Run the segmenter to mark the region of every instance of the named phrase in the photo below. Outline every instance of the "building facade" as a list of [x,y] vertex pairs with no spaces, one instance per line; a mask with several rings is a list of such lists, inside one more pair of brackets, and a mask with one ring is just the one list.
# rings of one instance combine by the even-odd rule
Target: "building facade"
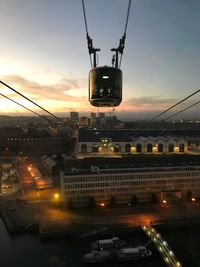
[[79,117],[79,113],[77,112],[70,112],[70,120],[72,125],[77,125],[78,123]]
[[139,202],[143,202],[150,201],[153,193],[160,202],[165,198],[178,200],[182,200],[186,198],[188,190],[192,191],[192,195],[196,197],[200,195],[200,165],[190,166],[183,166],[149,167],[137,168],[125,168],[109,169],[110,168],[100,169],[92,165],[91,170],[84,170],[72,169],[72,171],[67,173],[61,173],[61,184],[63,200],[65,207],[70,200],[76,206],[83,206],[87,205],[88,201],[93,196],[98,206],[103,202],[105,205],[109,204],[111,198],[114,197],[117,203],[128,204],[133,196],[136,196]]
[[188,153],[192,152],[199,153],[200,151],[200,130],[181,130],[171,129],[162,131],[158,129],[154,130],[142,130],[120,129],[95,129],[83,128],[79,129],[79,133],[77,147],[77,155],[81,157],[89,155],[89,157],[91,153],[102,154],[138,154],[142,153],[155,154],[170,153],[168,154],[179,153]]

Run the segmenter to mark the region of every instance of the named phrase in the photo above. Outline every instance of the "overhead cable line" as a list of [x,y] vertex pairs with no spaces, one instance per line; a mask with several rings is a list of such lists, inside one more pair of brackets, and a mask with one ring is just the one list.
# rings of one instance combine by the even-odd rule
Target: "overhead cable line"
[[[124,47],[126,35],[128,23],[130,11],[131,3],[132,0],[129,0],[128,6],[126,19],[124,33],[123,37],[120,39],[120,43],[123,39],[123,47]],[[121,67],[122,58],[123,52],[124,51],[122,51],[120,59],[119,68]]]
[[[198,90],[181,100],[179,101],[175,104],[168,108],[152,118],[152,119],[149,120],[144,122],[135,129],[133,130],[136,131],[142,128],[150,123],[156,119],[160,117],[166,113],[180,104],[184,102],[196,94],[200,92],[200,89],[198,89]],[[126,137],[131,136],[131,134],[128,134],[123,136],[118,140],[120,140]],[[187,108],[181,111],[182,112],[190,108],[190,107]],[[192,105],[191,106],[191,107],[195,105],[194,104]],[[169,119],[169,118],[170,117],[166,118]],[[175,117],[175,114],[174,115]]]
[[[163,119],[163,121],[166,121],[171,118],[176,116],[181,113],[185,111],[198,104],[200,104],[200,101],[197,102],[179,111],[174,114],[170,115],[170,116]],[[167,129],[161,129],[160,133],[159,134],[161,135],[170,129],[165,128]]]
[[197,102],[179,111],[174,114],[173,114],[168,117],[162,120],[164,120],[165,121],[175,116],[176,116],[181,113],[185,111],[198,104],[200,104],[200,101]]
[[38,116],[47,121],[47,122],[52,124],[52,122],[50,120],[34,111],[30,109],[16,101],[5,95],[1,93],[0,94],[1,96],[9,100],[18,105],[31,112]]
[[139,129],[145,126],[153,121],[166,113],[180,104],[184,102],[188,99],[195,95],[196,94],[200,92],[200,89],[198,90],[186,97],[170,107],[157,115],[151,119],[146,122],[142,123],[138,128],[135,129]]
[[[120,68],[122,59],[123,51],[125,46],[125,42],[127,29],[130,11],[131,4],[132,0],[129,0],[128,5],[127,13],[125,23],[124,33],[119,42],[119,44],[117,48],[112,48],[111,51],[115,52],[115,56],[114,54],[112,61],[112,65],[115,65],[116,68]],[[88,48],[91,66],[92,68],[96,68],[97,67],[96,56],[98,55],[95,53],[100,51],[100,49],[98,48],[94,48],[93,45],[93,41],[89,34],[88,29],[88,27],[86,13],[84,0],[82,0],[82,7],[83,11],[85,28],[87,41]],[[120,61],[118,65],[118,59],[120,53]],[[93,53],[93,61],[92,63],[92,58],[91,56]]]
[[6,83],[2,81],[0,81],[0,83],[8,88],[14,92],[27,100],[41,109],[56,119],[64,124],[64,121],[52,113],[50,112],[46,109],[41,106],[32,100],[16,90],[16,89],[13,88]]
[[[86,36],[88,45],[89,55],[91,67],[93,67],[91,54],[95,52],[95,54],[97,50],[93,48],[93,42],[89,35],[88,30],[87,20],[86,16],[85,5],[84,0],[82,0],[82,5],[84,17],[84,21],[86,33]],[[93,51],[93,49],[96,50],[96,51]]]

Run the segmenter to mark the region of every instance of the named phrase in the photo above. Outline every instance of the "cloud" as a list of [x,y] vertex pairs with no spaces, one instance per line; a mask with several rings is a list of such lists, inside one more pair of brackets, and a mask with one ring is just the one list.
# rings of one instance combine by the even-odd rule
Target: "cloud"
[[32,100],[39,100],[48,99],[60,101],[83,101],[83,97],[67,95],[67,91],[74,89],[76,90],[78,89],[82,90],[86,83],[87,82],[83,79],[63,79],[59,81],[59,82],[52,85],[45,85],[35,82],[29,80],[23,77],[15,75],[7,75],[2,78],[3,80],[15,89],[24,94],[25,96],[30,95]]
[[158,96],[155,96],[151,97],[144,97],[134,98],[130,98],[124,101],[122,105],[124,108],[125,106],[130,107],[127,109],[130,109],[132,105],[133,109],[138,108],[136,109],[144,110],[148,109],[155,110],[162,109],[170,106],[171,105],[176,103],[177,101],[177,99],[169,98],[159,98]]

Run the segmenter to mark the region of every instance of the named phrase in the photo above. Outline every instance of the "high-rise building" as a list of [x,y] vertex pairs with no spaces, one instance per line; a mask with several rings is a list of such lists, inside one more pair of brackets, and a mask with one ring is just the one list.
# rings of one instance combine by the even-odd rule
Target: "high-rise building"
[[81,117],[79,120],[79,125],[82,126],[88,126],[89,124],[89,119],[86,117]]
[[97,117],[95,112],[91,112],[91,118],[90,123],[91,125],[95,125],[96,123]]
[[96,113],[95,112],[91,112],[91,119],[95,119],[96,117]]
[[105,118],[105,113],[104,112],[100,112],[99,115],[100,120],[101,119]]
[[70,112],[70,118],[72,125],[76,125],[78,122],[79,115],[78,112]]

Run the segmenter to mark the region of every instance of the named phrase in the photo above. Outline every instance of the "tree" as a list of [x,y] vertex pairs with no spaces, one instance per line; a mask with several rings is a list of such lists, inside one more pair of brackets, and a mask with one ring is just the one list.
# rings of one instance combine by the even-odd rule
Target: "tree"
[[158,203],[158,199],[157,194],[153,192],[151,195],[151,203],[153,204],[157,204]]
[[67,204],[67,209],[69,210],[73,210],[74,206],[72,201],[70,199]]
[[115,207],[116,205],[116,200],[114,196],[112,196],[110,200],[110,205],[111,207]]
[[136,195],[133,195],[130,201],[130,205],[133,206],[138,204],[138,199]]
[[96,206],[96,202],[94,197],[90,197],[88,201],[88,207],[91,208],[95,208]]
[[187,192],[186,199],[189,203],[190,202],[192,198],[192,193],[189,189]]

